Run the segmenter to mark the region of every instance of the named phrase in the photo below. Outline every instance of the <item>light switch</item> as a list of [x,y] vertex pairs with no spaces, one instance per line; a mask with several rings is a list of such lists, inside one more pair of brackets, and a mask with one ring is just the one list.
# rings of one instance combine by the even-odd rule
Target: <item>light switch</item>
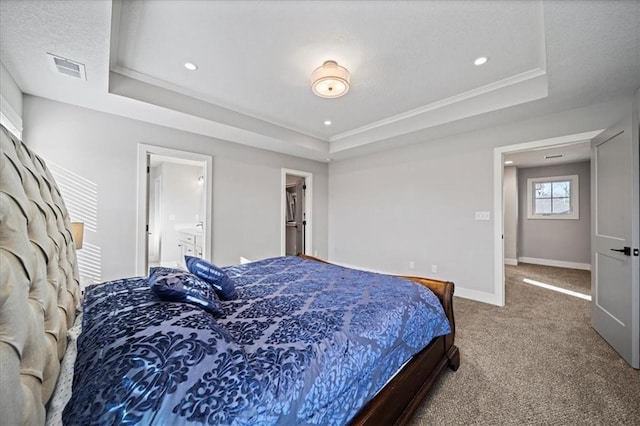
[[475,214],[475,220],[480,221],[489,221],[490,219],[490,212],[488,211],[476,211]]

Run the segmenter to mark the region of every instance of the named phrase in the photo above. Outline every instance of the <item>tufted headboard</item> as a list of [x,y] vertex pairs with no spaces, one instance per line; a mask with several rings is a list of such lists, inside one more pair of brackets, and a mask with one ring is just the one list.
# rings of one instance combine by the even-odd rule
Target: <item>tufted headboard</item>
[[70,229],[70,219],[60,193],[44,161],[0,125],[0,369],[0,424],[15,425],[23,424],[34,425],[44,424],[46,406],[54,389],[67,343],[67,331],[73,324],[80,301],[80,294],[75,250]]

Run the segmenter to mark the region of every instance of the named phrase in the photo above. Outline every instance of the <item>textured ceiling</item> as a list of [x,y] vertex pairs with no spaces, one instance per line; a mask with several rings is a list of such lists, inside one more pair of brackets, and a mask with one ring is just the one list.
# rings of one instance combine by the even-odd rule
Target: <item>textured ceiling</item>
[[[342,2],[212,2],[193,1],[177,2],[124,2],[120,15],[119,38],[116,61],[121,71],[130,71],[163,81],[213,103],[324,139],[538,68],[544,65],[542,15],[539,3],[466,3],[463,9],[455,2],[356,2],[349,4]],[[313,70],[329,59],[336,60],[352,72],[352,87],[348,95],[338,99],[324,99],[314,96],[310,89],[310,76]],[[484,55],[491,58],[488,64],[479,68],[473,64],[474,59]],[[182,66],[188,61],[197,64],[199,69],[193,73]],[[330,128],[322,124],[327,118],[333,121]],[[508,25],[495,25],[497,21]]]
[[[23,92],[235,142],[319,160],[340,159],[523,118],[578,107],[623,94],[631,94],[640,84],[639,1],[574,1],[568,2],[510,1],[457,1],[397,2],[373,1],[276,2],[226,1],[0,1],[0,58]],[[310,73],[326,59],[334,59],[352,71],[352,91],[340,99],[319,99],[310,92]],[[87,82],[54,73],[46,53],[53,53],[86,64]],[[475,67],[472,61],[483,54],[491,59],[485,66]],[[198,64],[199,70],[190,73],[182,65],[188,61]],[[326,119],[334,122],[329,128],[323,124]]]

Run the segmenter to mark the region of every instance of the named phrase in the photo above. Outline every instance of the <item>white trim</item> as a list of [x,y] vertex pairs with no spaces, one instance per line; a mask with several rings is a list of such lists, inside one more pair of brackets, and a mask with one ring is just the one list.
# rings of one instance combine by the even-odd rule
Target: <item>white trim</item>
[[591,270],[591,264],[574,262],[564,261],[549,259],[526,257],[519,257],[517,261],[524,263],[555,267],[575,269],[586,270]]
[[20,139],[22,139],[23,122],[19,114],[15,110],[5,97],[0,94],[0,120],[1,124],[5,126],[8,130]]
[[400,275],[398,274],[394,274],[387,272],[379,270],[363,267],[357,266],[350,264],[328,260],[330,263],[334,265],[352,269],[355,269],[363,271],[381,274],[386,275]]
[[275,121],[271,121],[262,117],[246,112],[226,106],[222,106],[216,98],[207,95],[202,92],[189,89],[152,76],[117,64],[111,66],[110,71],[114,73],[119,74],[125,78],[140,81],[167,90],[178,93],[182,95],[217,107],[235,114],[255,120],[263,122],[317,139],[327,142],[329,141],[317,135],[311,134],[310,132],[290,126],[287,126]]
[[213,156],[163,147],[142,143],[138,143],[137,196],[136,247],[136,270],[138,275],[147,275],[145,257],[147,240],[145,227],[147,212],[147,178],[146,174],[147,158],[148,154],[160,155],[199,162],[203,164],[205,181],[203,190],[205,211],[205,215],[203,231],[204,242],[203,247],[203,258],[213,261],[213,224],[212,219],[213,169]]
[[280,217],[281,233],[281,254],[283,257],[286,253],[286,211],[285,207],[286,203],[286,176],[289,175],[304,177],[306,186],[305,195],[305,218],[306,222],[305,237],[305,254],[310,255],[314,254],[312,241],[313,231],[313,219],[312,215],[313,211],[313,173],[291,169],[281,168],[281,184],[280,188],[281,196],[281,213]]
[[591,301],[592,299],[591,295],[586,294],[566,289],[555,286],[526,278],[524,278],[523,281],[525,283],[557,292],[576,297],[586,300]]
[[490,293],[474,290],[463,288],[456,286],[454,294],[455,296],[476,301],[498,306],[504,306],[504,301],[494,293]]
[[[573,174],[574,175],[559,176],[527,178],[527,219],[538,219],[549,220],[560,219],[579,220],[579,175]],[[534,207],[535,191],[534,187],[536,183],[553,183],[562,182],[566,181],[570,182],[570,190],[569,194],[570,206],[570,212],[566,214],[551,213],[545,214],[534,212]]]
[[518,264],[518,259],[509,258],[505,258],[504,260],[504,264],[506,265],[517,266]]
[[605,130],[603,129],[599,130],[541,140],[510,145],[494,148],[494,257],[494,298],[502,303],[495,303],[500,306],[504,306],[505,297],[504,262],[504,242],[503,237],[504,229],[503,224],[504,220],[503,215],[503,184],[504,154],[519,151],[525,151],[537,148],[561,145],[575,143],[592,139]]
[[[504,306],[499,303],[500,301],[495,295],[495,294],[468,289],[457,286],[456,285],[454,293],[455,296],[476,301],[499,306]],[[362,267],[330,260],[332,264],[348,268],[387,275],[407,275],[405,274],[396,274],[374,269]],[[424,278],[437,280],[441,279],[427,276],[421,276]]]
[[328,139],[329,142],[333,142],[371,130],[398,122],[432,111],[486,94],[511,86],[546,75],[546,71],[540,68],[536,68],[513,76],[508,77],[502,80],[491,83],[448,98],[437,101],[372,123],[333,136]]

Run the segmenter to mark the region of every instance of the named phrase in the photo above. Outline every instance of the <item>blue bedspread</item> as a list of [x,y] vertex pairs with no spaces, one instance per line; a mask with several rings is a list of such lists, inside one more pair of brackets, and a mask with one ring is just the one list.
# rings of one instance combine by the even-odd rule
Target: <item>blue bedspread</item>
[[63,419],[67,424],[179,424],[192,422],[210,424],[345,424],[390,379],[400,366],[437,336],[449,333],[449,325],[437,297],[426,288],[402,279],[340,267],[294,257],[279,257],[225,269],[236,285],[239,295],[237,300],[222,302],[225,317],[216,317],[192,305],[159,301],[149,289],[145,278],[134,278],[88,287],[85,298],[83,332],[79,339],[72,397],[64,412]]

